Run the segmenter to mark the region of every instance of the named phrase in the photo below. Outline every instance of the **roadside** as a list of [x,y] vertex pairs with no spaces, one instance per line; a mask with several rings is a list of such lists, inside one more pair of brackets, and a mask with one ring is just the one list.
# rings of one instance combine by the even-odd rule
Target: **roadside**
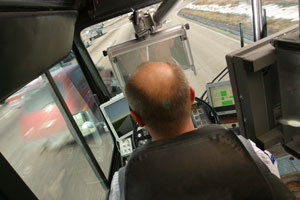
[[[240,29],[239,24],[242,23],[243,27],[244,37],[250,40],[253,40],[253,33],[252,16],[251,6],[246,1],[234,0],[229,1],[217,0],[199,0],[185,6],[178,14],[178,15],[198,22],[217,29],[239,36],[240,34]],[[266,11],[267,19],[267,29],[268,35],[270,35],[298,23],[298,8],[296,0],[283,0],[279,1],[269,0],[263,0],[263,7]]]

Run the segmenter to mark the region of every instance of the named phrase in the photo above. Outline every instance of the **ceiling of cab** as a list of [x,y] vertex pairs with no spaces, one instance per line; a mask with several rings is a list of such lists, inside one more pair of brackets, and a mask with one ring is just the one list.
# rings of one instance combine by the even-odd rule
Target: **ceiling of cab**
[[107,19],[115,17],[119,15],[127,13],[132,11],[132,9],[138,9],[152,5],[156,3],[162,2],[162,0],[93,0],[94,11],[93,16],[96,19]]
[[76,5],[79,5],[78,0],[3,0],[1,1],[0,2],[0,10],[4,10],[10,8],[36,8],[40,9],[47,8],[52,8],[50,9],[57,8],[59,9],[64,8],[76,8]]

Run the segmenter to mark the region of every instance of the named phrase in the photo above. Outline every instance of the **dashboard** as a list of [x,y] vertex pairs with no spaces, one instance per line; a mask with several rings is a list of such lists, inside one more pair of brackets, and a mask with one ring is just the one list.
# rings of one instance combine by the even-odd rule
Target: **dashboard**
[[[129,157],[133,151],[137,148],[146,144],[152,140],[151,136],[147,130],[143,127],[139,127],[137,123],[132,119],[127,100],[123,94],[120,94],[100,106],[101,111],[109,126],[115,138],[116,144],[122,157],[123,165],[125,165]],[[220,123],[225,125],[229,128],[238,128],[237,120],[235,114],[231,115],[218,115],[214,108],[206,102],[196,97],[194,104],[191,105],[191,118],[195,128],[200,128],[212,124],[218,124]]]
[[[134,150],[135,149],[146,144],[151,141],[151,136],[145,128],[139,127],[136,122],[134,129],[131,135],[124,139],[119,141],[119,148],[121,155],[123,158],[123,162],[126,163],[130,155]],[[215,123],[214,119],[208,107],[204,104],[200,102],[195,102],[191,107],[191,117],[195,128],[199,128],[210,124]]]

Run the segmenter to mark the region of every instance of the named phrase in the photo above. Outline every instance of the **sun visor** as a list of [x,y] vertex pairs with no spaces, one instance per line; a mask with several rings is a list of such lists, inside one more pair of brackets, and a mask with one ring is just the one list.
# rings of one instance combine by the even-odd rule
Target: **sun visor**
[[0,73],[0,100],[5,99],[15,91],[43,73],[50,67],[58,62],[63,58],[68,55],[72,47],[75,23],[77,15],[77,11],[44,11],[40,12],[22,12],[18,13],[14,12],[8,12],[0,13],[0,25],[1,29],[0,34],[0,58],[1,62]]

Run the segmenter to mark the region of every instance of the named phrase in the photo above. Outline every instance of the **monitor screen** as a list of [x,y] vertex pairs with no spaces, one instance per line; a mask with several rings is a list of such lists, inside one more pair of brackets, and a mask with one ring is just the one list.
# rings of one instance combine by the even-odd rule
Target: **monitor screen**
[[210,90],[212,101],[212,106],[214,107],[218,107],[234,105],[234,100],[232,91],[231,86],[230,84],[225,84],[227,85],[223,85],[216,87],[211,87]]
[[133,130],[135,122],[132,118],[130,112],[127,100],[125,99],[127,98],[123,98],[105,107],[104,108],[105,111],[119,138],[126,134]]
[[224,82],[213,83],[207,84],[208,95],[209,97],[209,102],[212,107],[214,107],[218,114],[228,114],[235,113],[235,104],[232,90],[231,86],[230,81],[222,81]]

